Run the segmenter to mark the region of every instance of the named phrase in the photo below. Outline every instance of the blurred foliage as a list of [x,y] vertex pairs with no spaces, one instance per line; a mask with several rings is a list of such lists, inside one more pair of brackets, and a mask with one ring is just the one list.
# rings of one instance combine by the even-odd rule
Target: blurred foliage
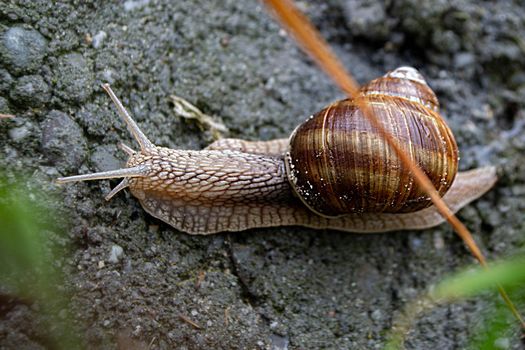
[[52,200],[48,196],[36,191],[30,181],[0,175],[0,312],[0,316],[4,317],[12,309],[21,304],[29,306],[32,313],[37,318],[30,321],[44,329],[33,330],[29,323],[26,330],[38,335],[39,342],[49,348],[60,349],[79,348],[79,337],[73,327],[69,313],[68,297],[65,288],[61,265],[64,260],[63,253],[68,250],[56,244],[60,236],[57,229],[53,223],[56,218],[52,210],[44,205]]
[[497,290],[498,285],[503,287],[509,294],[512,300],[518,308],[525,304],[525,256],[520,256],[510,259],[492,263],[489,269],[484,269],[480,267],[468,269],[455,274],[441,281],[425,295],[408,304],[405,308],[402,316],[394,320],[385,348],[389,350],[398,349],[404,349],[403,345],[406,334],[420,314],[433,308],[442,303],[453,302],[485,293],[490,292],[494,299],[496,307],[487,310],[485,317],[485,323],[474,332],[475,336],[471,339],[470,348],[475,349],[498,349],[507,348],[507,344],[497,344],[498,340],[505,339],[514,333],[519,324],[501,298]]

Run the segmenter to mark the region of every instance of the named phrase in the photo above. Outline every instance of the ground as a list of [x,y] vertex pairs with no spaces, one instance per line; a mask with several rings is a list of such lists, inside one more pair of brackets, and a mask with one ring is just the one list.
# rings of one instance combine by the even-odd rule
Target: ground
[[[0,3],[0,112],[17,115],[13,120],[0,119],[0,169],[4,174],[27,173],[27,181],[60,199],[46,203],[55,210],[61,231],[48,239],[67,242],[57,265],[65,274],[64,288],[72,295],[68,306],[84,346],[91,348],[135,348],[240,349],[370,349],[382,347],[393,320],[409,302],[450,273],[475,263],[462,243],[446,224],[421,232],[402,232],[367,236],[294,227],[250,230],[245,232],[191,237],[147,215],[126,190],[107,203],[103,198],[116,181],[104,181],[61,186],[54,184],[55,177],[120,168],[126,160],[117,143],[134,144],[100,85],[108,81],[151,140],[158,145],[183,149],[200,149],[210,142],[209,135],[173,112],[169,96],[176,93],[209,114],[219,117],[230,130],[229,136],[255,140],[285,137],[307,116],[343,96],[291,40],[257,0],[204,1],[130,0],[122,2],[76,1],[55,3],[44,1],[10,1]],[[415,66],[422,72],[440,99],[442,110],[456,136],[461,151],[461,170],[494,163],[500,177],[495,189],[458,213],[490,260],[511,255],[523,249],[525,241],[525,72],[525,6],[516,1],[423,2],[406,0],[385,3],[363,0],[300,1],[300,5],[361,84],[401,65]],[[440,306],[419,318],[408,335],[407,349],[464,349],[486,316],[490,298],[476,299]],[[0,312],[0,348],[38,349],[46,346],[46,333],[39,320],[38,308],[21,303]],[[524,346],[512,333],[497,340],[498,348],[520,349]]]

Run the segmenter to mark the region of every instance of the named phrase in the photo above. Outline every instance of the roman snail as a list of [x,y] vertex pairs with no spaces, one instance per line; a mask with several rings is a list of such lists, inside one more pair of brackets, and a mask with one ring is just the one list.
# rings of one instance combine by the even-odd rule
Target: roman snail
[[[147,212],[179,230],[192,234],[209,234],[224,231],[239,231],[251,228],[290,225],[364,233],[409,229],[423,229],[440,224],[443,220],[421,189],[415,184],[413,176],[400,162],[352,101],[348,99],[333,103],[297,127],[290,138],[267,141],[247,141],[235,139],[220,139],[201,151],[171,149],[157,146],[150,142],[106,83],[104,86],[140,147],[138,152],[125,145],[120,146],[129,156],[126,167],[118,170],[59,178],[58,183],[101,179],[124,178],[106,197],[107,201],[127,186]],[[488,191],[496,181],[495,167],[487,167],[458,173],[458,149],[451,131],[439,114],[439,106],[436,96],[416,69],[409,67],[401,67],[363,86],[360,92],[387,130],[429,177],[445,201],[454,212]]]

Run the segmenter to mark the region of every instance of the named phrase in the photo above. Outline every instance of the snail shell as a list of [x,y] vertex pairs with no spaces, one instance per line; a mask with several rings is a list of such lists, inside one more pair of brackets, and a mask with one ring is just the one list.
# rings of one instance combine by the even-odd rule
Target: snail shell
[[[291,136],[289,151],[286,155],[286,166],[289,179],[294,191],[311,210],[321,215],[330,217],[351,213],[373,212],[398,213],[418,211],[431,205],[430,199],[416,183],[412,174],[395,155],[381,135],[368,121],[352,99],[347,99],[337,102],[320,111],[298,127]],[[385,129],[418,166],[426,173],[442,197],[450,187],[458,171],[458,149],[452,133],[439,113],[439,106],[436,96],[416,69],[409,67],[401,67],[361,87],[360,93]]]

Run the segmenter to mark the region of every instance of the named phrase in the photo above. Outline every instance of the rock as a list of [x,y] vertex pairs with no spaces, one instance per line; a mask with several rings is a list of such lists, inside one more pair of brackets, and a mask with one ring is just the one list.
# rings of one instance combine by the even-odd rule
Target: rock
[[147,5],[150,1],[151,0],[129,0],[125,2],[124,2],[123,6],[124,6],[125,11],[132,11],[136,9],[139,9]]
[[475,64],[475,57],[472,53],[466,52],[458,52],[454,57],[454,67],[458,69],[463,69],[467,67],[472,66]]
[[69,116],[62,112],[54,110],[47,115],[42,127],[42,134],[41,143],[43,154],[60,168],[64,171],[71,171],[77,169],[83,161],[87,151],[86,141],[80,128]]
[[94,74],[92,68],[91,62],[78,53],[71,53],[60,57],[54,71],[56,82],[56,94],[60,97],[70,102],[79,103],[86,101],[91,95],[93,91],[94,79]]
[[7,99],[3,98],[5,97],[0,96],[0,113],[7,114],[11,114],[11,112],[8,103]]
[[271,349],[274,350],[287,350],[289,345],[289,339],[286,337],[281,336],[276,334],[272,334],[270,337],[271,345],[272,345]]
[[123,254],[123,249],[121,246],[117,245],[113,245],[111,248],[111,250],[108,258],[108,262],[113,263],[118,263],[121,258]]
[[91,156],[91,161],[94,165],[97,171],[103,171],[114,170],[120,168],[122,168],[124,164],[120,160],[115,157],[115,147],[112,145],[103,145],[95,148],[95,149]]
[[460,49],[461,45],[460,39],[453,31],[449,30],[442,31],[434,31],[432,34],[432,44],[439,52],[452,53],[456,52]]
[[15,142],[19,142],[24,140],[25,138],[31,134],[31,130],[28,126],[24,124],[22,126],[9,129],[8,133],[10,138]]
[[371,1],[363,1],[347,0],[342,3],[343,11],[347,25],[353,35],[365,37],[374,40],[385,40],[391,28],[390,21],[386,18],[385,9],[385,4],[381,2]]
[[100,31],[95,35],[93,36],[92,40],[92,44],[93,48],[97,49],[100,48],[103,42],[107,36],[107,33],[104,31]]
[[5,93],[9,91],[11,86],[13,82],[13,78],[12,77],[7,70],[3,69],[0,69],[0,93]]
[[41,65],[47,49],[47,40],[37,31],[33,29],[27,29],[20,27],[12,27],[1,35],[0,44],[0,57],[12,74],[30,73],[36,71]]
[[29,75],[21,77],[17,80],[10,94],[10,97],[16,105],[26,107],[43,107],[51,98],[50,88],[41,76],[37,75]]

